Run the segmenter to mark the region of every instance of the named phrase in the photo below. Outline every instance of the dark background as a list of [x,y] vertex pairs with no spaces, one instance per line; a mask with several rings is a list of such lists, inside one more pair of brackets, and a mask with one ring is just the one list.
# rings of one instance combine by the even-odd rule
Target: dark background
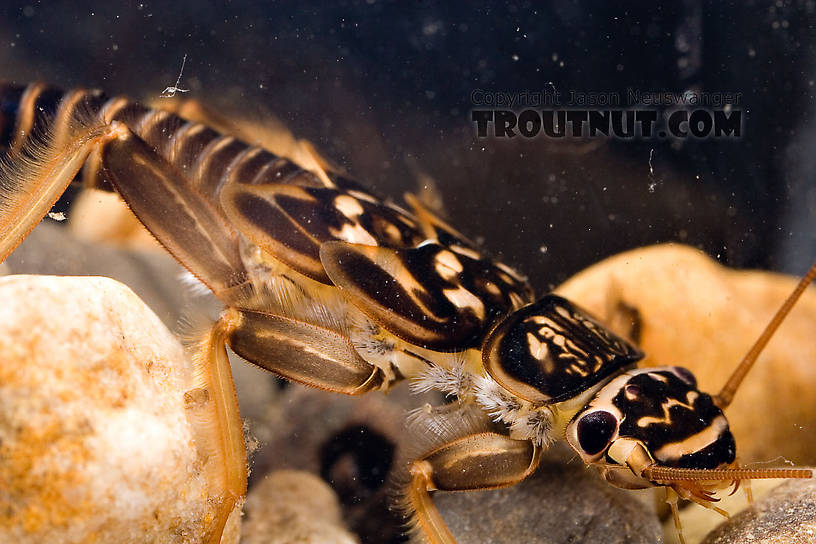
[[[814,169],[816,134],[813,117],[815,2],[680,1],[631,3],[567,2],[467,5],[348,0],[328,7],[318,3],[231,2],[217,5],[189,0],[168,2],[5,2],[0,15],[0,78],[23,82],[37,78],[65,87],[84,86],[151,99],[176,80],[183,55],[189,55],[180,87],[192,89],[188,95],[254,116],[277,115],[298,135],[310,140],[365,184],[394,197],[414,188],[420,172],[437,180],[452,222],[473,237],[483,237],[487,249],[530,276],[535,287],[542,291],[604,256],[649,243],[679,241],[694,244],[729,265],[802,272],[816,254]],[[470,118],[470,92],[476,88],[506,92],[547,89],[550,82],[561,90],[622,92],[629,86],[654,91],[722,91],[743,92],[744,136],[738,140],[632,141],[477,140]]]

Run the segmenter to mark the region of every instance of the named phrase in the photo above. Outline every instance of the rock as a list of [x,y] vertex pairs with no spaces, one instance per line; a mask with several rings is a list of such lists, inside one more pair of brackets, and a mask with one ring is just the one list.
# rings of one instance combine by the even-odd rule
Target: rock
[[[185,386],[192,368],[180,344],[133,292],[111,279],[40,276],[7,276],[0,279],[0,361],[0,542],[33,543],[133,542],[190,543],[203,541],[214,514],[215,485],[206,480],[193,438],[193,429],[186,416],[184,401]],[[237,542],[236,517],[233,511],[231,537],[221,542]]]
[[497,544],[545,542],[556,544],[573,542],[634,543],[653,544],[662,540],[662,529],[653,508],[641,492],[628,491],[615,488],[600,479],[595,471],[576,461],[569,462],[571,458],[566,449],[554,448],[545,454],[535,474],[526,480],[514,486],[496,490],[449,493],[434,493],[433,498],[443,518],[460,544]]
[[365,427],[373,434],[381,436],[395,447],[404,424],[405,412],[422,404],[422,398],[411,395],[407,389],[400,386],[387,394],[371,393],[358,398],[328,393],[296,384],[289,384],[276,405],[270,406],[264,422],[258,422],[255,432],[264,449],[255,460],[255,466],[261,473],[282,468],[292,468],[320,473],[323,463],[323,448],[332,438],[346,429]]
[[5,262],[11,274],[93,275],[110,277],[128,285],[170,328],[175,326],[191,303],[199,303],[190,290],[180,284],[179,278],[184,269],[166,252],[144,251],[129,251],[99,244],[92,244],[76,240],[68,230],[47,219],[38,225]]
[[[680,503],[680,513],[683,534],[686,544],[699,544],[710,531],[724,522],[725,518],[720,513],[693,503]],[[737,514],[749,506],[748,499],[744,488],[749,484],[754,498],[763,497],[772,490],[780,485],[780,480],[756,480],[749,483],[743,482],[740,489],[732,495],[727,492],[718,494],[719,501],[715,505],[727,512]],[[662,514],[663,526],[666,544],[681,544],[674,520],[669,508],[664,501],[665,494],[661,491],[655,491],[654,495]]]
[[[556,290],[598,316],[616,321],[616,308],[627,307],[637,310],[640,320],[640,344],[647,356],[640,366],[680,365],[689,368],[696,376],[701,390],[715,395],[796,284],[797,278],[760,271],[736,271],[722,266],[697,250],[686,246],[669,244],[638,249],[609,258],[579,273]],[[766,348],[742,385],[726,414],[737,442],[737,455],[741,463],[766,462],[782,457],[798,465],[816,465],[816,338],[813,333],[816,320],[816,289],[810,287]]]
[[786,482],[755,503],[750,507],[727,522],[723,523],[703,540],[703,544],[740,544],[748,542],[755,544],[808,544],[816,541],[816,483],[812,480],[796,480]]
[[252,489],[247,498],[245,509],[246,520],[243,525],[242,544],[355,544],[359,540],[344,528],[341,519],[341,510],[334,492],[325,482],[318,477],[305,471],[283,470],[270,473]]

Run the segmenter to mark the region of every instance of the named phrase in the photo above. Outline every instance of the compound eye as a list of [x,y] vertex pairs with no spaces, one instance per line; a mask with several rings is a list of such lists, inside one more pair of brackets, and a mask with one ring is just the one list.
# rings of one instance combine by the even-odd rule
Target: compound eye
[[675,375],[685,382],[693,388],[697,389],[697,381],[694,375],[687,368],[677,366],[672,369]]
[[579,444],[586,454],[593,456],[602,452],[609,444],[617,429],[618,425],[616,417],[607,411],[599,410],[590,413],[582,417],[578,422],[576,431]]

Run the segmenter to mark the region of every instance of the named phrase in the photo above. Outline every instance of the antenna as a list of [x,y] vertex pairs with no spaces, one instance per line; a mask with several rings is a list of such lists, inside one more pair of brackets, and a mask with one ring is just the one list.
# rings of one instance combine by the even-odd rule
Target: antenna
[[816,277],[816,261],[804,277],[803,276],[794,290],[779,309],[755,343],[744,357],[719,393],[712,398],[716,406],[723,410],[730,405],[739,386],[750,370],[758,357],[776,331],[806,288]]
[[688,469],[669,467],[651,466],[644,469],[643,476],[652,481],[661,482],[700,481],[772,479],[813,478],[815,472],[811,469],[792,469],[788,468],[768,469],[735,469],[731,468],[721,469]]

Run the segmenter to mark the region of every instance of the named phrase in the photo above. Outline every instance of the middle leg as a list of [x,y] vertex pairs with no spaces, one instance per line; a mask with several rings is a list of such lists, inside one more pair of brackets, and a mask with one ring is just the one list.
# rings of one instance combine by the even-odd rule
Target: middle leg
[[418,530],[433,544],[456,544],[455,540],[435,506],[429,492],[434,490],[453,491],[493,489],[515,485],[532,474],[538,466],[542,450],[530,441],[516,440],[498,433],[484,432],[463,437],[443,445],[412,462],[409,469],[411,478],[406,491],[408,505],[414,513]]

